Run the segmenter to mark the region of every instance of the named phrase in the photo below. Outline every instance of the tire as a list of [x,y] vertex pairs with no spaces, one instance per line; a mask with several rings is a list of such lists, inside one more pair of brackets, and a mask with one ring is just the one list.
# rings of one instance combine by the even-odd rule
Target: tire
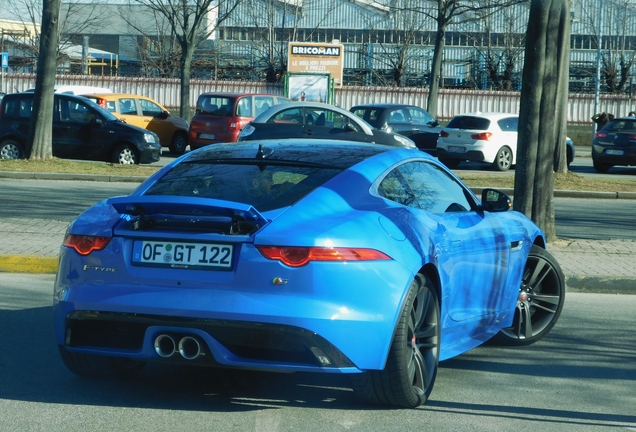
[[534,343],[545,337],[557,322],[564,304],[566,288],[564,275],[558,263],[550,253],[541,247],[533,245],[529,254],[524,270],[512,326],[501,330],[492,341],[503,345],[522,346]]
[[439,160],[447,167],[450,169],[454,169],[458,167],[461,161],[460,159],[444,158],[440,158]]
[[130,146],[126,144],[122,144],[117,147],[113,153],[112,158],[112,162],[118,164],[139,164],[139,158],[135,150]]
[[173,136],[172,141],[169,147],[171,153],[177,155],[182,155],[185,151],[188,144],[187,139],[187,135],[182,132],[176,132]]
[[510,169],[512,165],[513,157],[512,151],[509,147],[505,146],[498,151],[494,161],[493,162],[493,167],[498,171],[506,171]]
[[352,386],[357,396],[366,403],[409,408],[416,407],[425,403],[433,389],[438,367],[440,343],[440,307],[438,297],[430,279],[418,273],[411,285],[395,331],[386,364],[385,369],[380,371],[368,371],[352,376]]
[[566,146],[566,156],[567,166],[569,170],[570,165],[573,161],[573,155],[572,151],[569,146]]
[[24,157],[24,154],[22,150],[21,146],[16,140],[8,139],[0,143],[0,159],[7,160],[19,159]]
[[60,345],[59,350],[64,365],[73,373],[81,377],[88,378],[116,379],[125,380],[129,380],[137,378],[147,363],[125,358],[111,357],[70,352]]
[[610,170],[609,169],[613,167],[613,165],[599,162],[597,160],[593,159],[593,166],[596,172],[601,173],[606,173]]

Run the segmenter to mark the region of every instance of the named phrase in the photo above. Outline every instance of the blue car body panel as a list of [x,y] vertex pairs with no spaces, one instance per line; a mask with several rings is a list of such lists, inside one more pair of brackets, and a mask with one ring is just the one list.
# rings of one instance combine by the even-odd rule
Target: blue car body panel
[[[280,371],[310,371],[350,373],[384,368],[397,322],[412,280],[419,271],[435,276],[440,292],[442,326],[440,360],[452,357],[478,345],[511,324],[525,262],[534,241],[544,244],[543,234],[527,217],[515,212],[492,213],[476,210],[455,213],[433,214],[389,201],[377,193],[378,179],[397,164],[419,159],[438,165],[437,161],[418,150],[384,150],[339,173],[292,205],[262,212],[245,203],[200,198],[144,195],[154,183],[170,170],[164,169],[149,179],[129,196],[105,200],[84,212],[69,227],[68,234],[113,237],[105,248],[84,257],[68,246],[61,248],[54,303],[57,344],[71,351],[148,360],[159,360],[152,341],[163,332],[176,331],[195,335],[205,342],[218,365]],[[238,355],[195,322],[218,325],[278,326],[321,339],[345,357],[341,365],[315,365],[278,359],[257,359]],[[234,255],[229,269],[210,269],[143,266],[132,262],[136,240],[233,244]],[[139,347],[127,348],[68,343],[69,322],[76,312],[101,314],[127,320],[140,316],[148,323]],[[229,218],[239,216],[256,224],[253,233],[236,235],[177,231],[136,231],[126,227],[140,207],[151,213],[204,214]],[[269,245],[365,248],[381,251],[391,259],[375,261],[314,262],[296,268],[265,258],[256,247]],[[182,157],[171,166],[175,166],[210,150],[205,148]]]

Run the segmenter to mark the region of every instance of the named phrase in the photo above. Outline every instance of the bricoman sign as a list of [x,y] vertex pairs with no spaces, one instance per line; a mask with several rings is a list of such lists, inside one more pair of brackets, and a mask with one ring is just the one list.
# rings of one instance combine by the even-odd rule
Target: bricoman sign
[[342,86],[344,48],[342,44],[330,44],[291,42],[289,43],[288,64],[288,72],[317,73],[329,73],[334,80],[336,86]]

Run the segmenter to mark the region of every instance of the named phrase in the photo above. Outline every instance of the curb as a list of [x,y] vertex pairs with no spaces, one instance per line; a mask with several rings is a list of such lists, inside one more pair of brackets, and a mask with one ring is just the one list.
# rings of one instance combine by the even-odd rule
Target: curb
[[88,174],[66,173],[47,173],[25,172],[0,171],[0,178],[23,179],[52,180],[90,181],[105,182],[136,182],[140,183],[146,180],[149,177],[141,176],[132,176],[110,175]]
[[56,273],[58,268],[58,257],[49,257],[33,255],[0,255],[0,272],[41,274],[46,273]]

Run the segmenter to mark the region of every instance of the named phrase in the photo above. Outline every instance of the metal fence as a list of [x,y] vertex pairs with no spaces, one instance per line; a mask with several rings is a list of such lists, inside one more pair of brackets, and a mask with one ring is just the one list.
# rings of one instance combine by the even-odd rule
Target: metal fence
[[[152,98],[168,108],[173,109],[179,106],[180,100],[179,79],[171,79],[84,75],[58,75],[55,82],[59,85],[84,85],[110,88],[113,92],[137,94]],[[509,92],[442,88],[439,93],[438,106],[438,118],[443,121],[448,120],[457,114],[469,112],[503,112],[518,113],[520,92]],[[407,103],[423,107],[427,106],[428,89],[416,87],[372,87],[346,86],[336,90],[336,102],[340,107],[349,108],[360,103]],[[192,80],[190,86],[190,97],[193,105],[200,93],[212,91],[262,93],[284,94],[283,84],[270,84],[262,82],[234,81]],[[569,94],[568,125],[591,125],[591,118],[594,113],[594,96],[590,94]],[[632,97],[625,94],[601,94],[599,110],[619,116],[627,115],[629,111],[635,110]],[[35,86],[35,74],[5,74],[0,87],[5,93],[20,92]]]

